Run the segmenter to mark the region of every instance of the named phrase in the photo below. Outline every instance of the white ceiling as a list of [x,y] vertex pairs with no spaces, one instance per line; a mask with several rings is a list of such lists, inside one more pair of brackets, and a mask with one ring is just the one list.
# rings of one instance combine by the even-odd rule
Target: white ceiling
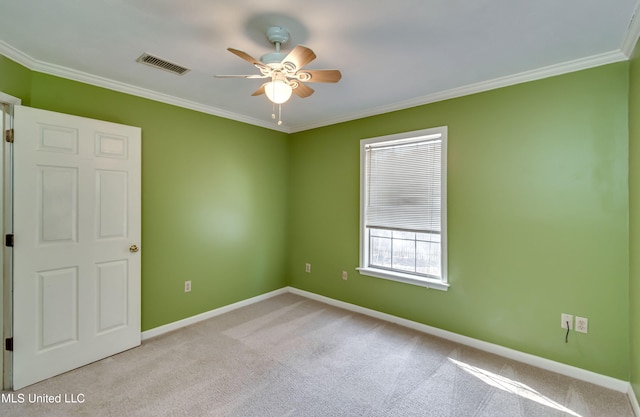
[[[293,132],[547,76],[626,59],[639,33],[637,21],[630,24],[639,0],[268,0],[0,0],[0,53],[35,70],[111,88],[282,131]],[[305,67],[309,69],[339,69],[343,76],[339,84],[308,84],[317,91],[306,99],[294,97],[283,106],[283,126],[277,126],[271,119],[271,105],[264,96],[250,96],[264,80],[212,78],[214,74],[256,74],[258,69],[225,50],[231,46],[257,58],[274,49],[264,35],[268,26],[283,26],[291,32],[291,41],[282,48],[286,51],[300,43],[312,49],[318,58]],[[144,51],[191,69],[183,77],[152,68],[135,61]]]

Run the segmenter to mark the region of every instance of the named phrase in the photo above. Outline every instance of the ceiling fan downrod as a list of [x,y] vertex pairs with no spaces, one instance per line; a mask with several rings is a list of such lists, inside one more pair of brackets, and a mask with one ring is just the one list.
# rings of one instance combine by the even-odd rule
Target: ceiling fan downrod
[[267,29],[266,36],[270,43],[274,45],[276,51],[274,52],[267,53],[261,56],[260,61],[266,65],[271,64],[278,64],[284,59],[286,55],[281,52],[281,46],[289,41],[289,32],[285,28],[274,26]]

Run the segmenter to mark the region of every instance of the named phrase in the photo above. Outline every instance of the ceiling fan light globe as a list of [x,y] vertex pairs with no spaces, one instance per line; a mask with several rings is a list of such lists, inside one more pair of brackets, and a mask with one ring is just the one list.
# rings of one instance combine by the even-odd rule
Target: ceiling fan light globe
[[292,93],[292,87],[285,82],[280,80],[276,80],[266,84],[264,90],[266,95],[269,100],[277,104],[281,104],[286,102],[291,97]]

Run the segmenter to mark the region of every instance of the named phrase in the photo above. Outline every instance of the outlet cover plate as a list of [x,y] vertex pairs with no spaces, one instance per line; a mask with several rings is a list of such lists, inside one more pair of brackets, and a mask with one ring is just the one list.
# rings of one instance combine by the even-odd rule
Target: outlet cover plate
[[573,329],[573,315],[562,313],[561,316],[561,328],[566,329],[567,329],[567,321],[568,323],[569,329]]
[[575,328],[576,332],[587,333],[588,333],[588,319],[583,317],[576,316],[575,319]]

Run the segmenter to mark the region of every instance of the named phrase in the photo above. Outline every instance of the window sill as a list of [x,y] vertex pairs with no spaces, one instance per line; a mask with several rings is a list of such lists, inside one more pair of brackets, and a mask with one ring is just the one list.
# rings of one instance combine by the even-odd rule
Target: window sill
[[372,268],[365,268],[361,267],[357,269],[360,274],[379,278],[386,279],[409,284],[416,285],[439,290],[447,291],[449,287],[449,284],[436,279],[424,278],[418,278],[413,275]]

